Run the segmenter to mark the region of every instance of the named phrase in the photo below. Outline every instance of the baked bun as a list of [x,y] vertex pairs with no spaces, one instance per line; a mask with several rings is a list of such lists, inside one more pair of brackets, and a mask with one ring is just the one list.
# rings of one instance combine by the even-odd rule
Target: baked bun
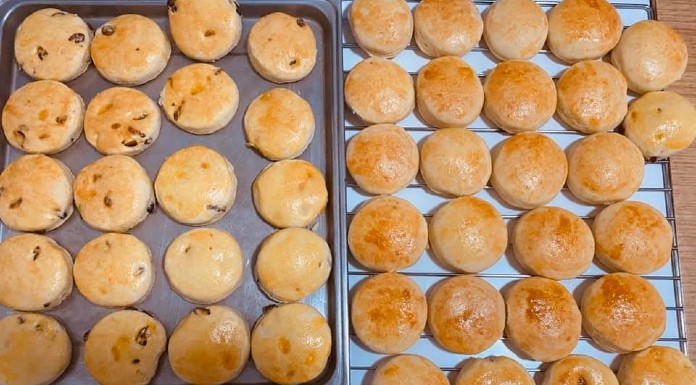
[[554,363],[546,370],[542,385],[573,385],[577,384],[596,385],[619,385],[617,378],[613,371],[606,365],[600,361],[592,357],[583,355],[571,355]]
[[696,370],[688,357],[678,350],[669,347],[657,346],[652,346],[642,351],[626,355],[622,360],[618,373],[618,378],[621,385],[642,385],[646,384],[657,385],[674,385],[691,384],[696,383]]
[[535,382],[525,369],[516,361],[510,358],[503,356],[491,356],[484,358],[470,358],[466,360],[453,385],[489,384],[508,385],[535,385]]
[[490,51],[493,55],[502,60],[528,60],[535,56],[542,48],[546,40],[548,32],[548,20],[545,13],[539,5],[533,0],[499,0],[489,6],[483,16],[484,27],[483,36]]
[[372,380],[371,385],[391,385],[395,384],[404,385],[449,385],[449,381],[443,372],[429,360],[424,357],[416,355],[398,355],[387,358],[380,363],[374,373]]
[[483,22],[477,6],[470,0],[422,0],[413,11],[415,30],[415,41],[422,52],[431,57],[450,56],[461,57],[470,51],[479,43],[483,30]]
[[403,0],[354,0],[348,11],[348,19],[354,37],[359,46],[370,55],[387,58],[394,57],[408,46],[413,35],[414,21],[408,4]]

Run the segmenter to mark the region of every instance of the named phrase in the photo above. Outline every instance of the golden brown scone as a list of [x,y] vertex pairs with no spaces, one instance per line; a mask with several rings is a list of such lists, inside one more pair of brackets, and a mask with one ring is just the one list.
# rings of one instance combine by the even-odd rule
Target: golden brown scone
[[466,360],[453,385],[489,385],[535,385],[534,381],[527,371],[516,361],[510,358],[503,356],[491,356],[484,358],[470,358]]
[[493,55],[502,60],[526,60],[535,56],[543,48],[548,32],[548,20],[545,13],[539,5],[533,0],[499,0],[489,6],[483,16],[484,27],[483,36],[490,51]]
[[567,150],[568,166],[567,186],[574,195],[582,201],[593,204],[602,204],[606,205],[627,199],[638,190],[643,180],[645,167],[643,157],[639,149],[628,138],[616,133],[597,133],[584,138],[576,142]]
[[511,343],[526,356],[534,360],[545,362],[555,361],[569,355],[578,343],[581,331],[581,313],[571,293],[562,285],[554,280],[538,277],[532,277],[520,280],[513,284],[504,294],[507,311],[507,323],[505,333]]
[[602,349],[613,352],[624,353],[637,351],[647,348],[657,341],[664,331],[666,326],[666,312],[664,302],[660,294],[652,284],[642,277],[626,273],[612,273],[602,277],[588,286],[583,295],[581,305],[583,320],[583,329]]
[[418,261],[425,250],[428,242],[427,222],[415,206],[403,199],[390,196],[381,196],[370,200],[359,208],[350,224],[348,235],[348,245],[353,256],[360,264],[371,270],[381,272],[394,272],[412,266]]
[[669,347],[657,346],[653,346],[645,350],[624,356],[618,374],[618,378],[621,385],[684,385],[696,383],[696,370],[688,357],[678,350]]
[[592,60],[576,63],[564,72],[558,81],[558,102],[557,111],[560,118],[572,128],[583,133],[593,133],[609,131],[620,125],[626,115],[627,109],[627,88],[626,81],[619,71],[611,65],[601,61]]
[[502,337],[505,326],[505,304],[501,295],[495,287],[477,276],[460,275],[440,281],[429,293],[428,302],[428,327],[437,342],[451,352],[462,354],[478,354],[491,347],[496,341]]
[[547,44],[552,53],[560,59],[569,63],[601,58],[617,45],[621,36],[623,25],[619,13],[607,0],[564,0],[550,10],[548,15],[549,27]]
[[528,131],[535,131],[545,124],[555,114],[557,97],[555,84],[547,72],[542,68],[530,62],[518,60],[511,60],[499,64],[488,74],[483,85],[485,97],[483,110],[489,120],[499,128],[511,134]]
[[373,57],[361,61],[351,70],[346,79],[344,93],[346,103],[353,113],[369,124],[390,123],[395,123],[403,119],[411,113],[415,106],[415,93],[413,79],[404,69],[397,64],[387,59]]
[[395,354],[402,352],[416,343],[424,329],[427,319],[427,310],[426,298],[417,284],[411,279],[403,275],[395,273],[383,273],[367,279],[361,283],[354,291],[351,306],[351,323],[358,338],[365,346],[376,353]]
[[410,184],[418,173],[419,156],[417,145],[413,138],[401,127],[391,124],[378,124],[364,129],[349,141],[346,151],[346,163],[348,171],[360,188],[371,194],[393,194],[403,189]]
[[359,46],[371,56],[390,58],[395,56],[408,46],[413,35],[414,21],[409,7],[405,0],[355,0],[351,4],[348,14],[348,19],[354,37]]
[[679,33],[666,24],[656,20],[645,20],[634,24],[624,31],[619,43],[613,51],[611,57],[612,62],[622,73],[625,77],[631,90],[640,94],[651,91],[660,91],[681,78],[686,68],[688,60],[687,46]]
[[542,385],[575,385],[579,384],[588,385],[619,385],[617,378],[613,371],[606,365],[600,361],[592,357],[583,355],[571,355],[554,363],[547,369],[543,380]]
[[595,252],[595,244],[592,232],[589,227],[581,218],[569,211],[558,207],[540,207],[526,213],[517,222],[512,233],[512,243],[516,260],[528,271],[535,275],[558,280],[574,278],[585,272],[591,265]]
[[507,228],[500,213],[489,203],[476,197],[468,196],[454,199],[437,210],[429,223],[429,238],[431,249],[440,262],[447,267],[461,272],[474,273],[480,272],[494,265],[503,255],[507,247]]
[[450,56],[461,57],[470,51],[479,43],[483,30],[483,21],[476,5],[470,0],[422,0],[413,11],[415,30],[415,41],[422,52],[431,57]]
[[483,87],[475,71],[468,64],[458,57],[446,56],[432,60],[421,69],[416,79],[416,100],[419,113],[428,124],[438,128],[453,127],[465,127],[475,120],[482,110],[484,99]]
[[380,363],[374,373],[371,385],[392,385],[396,384],[403,385],[449,385],[449,381],[443,372],[429,360],[425,357],[414,355],[397,355],[386,359]]

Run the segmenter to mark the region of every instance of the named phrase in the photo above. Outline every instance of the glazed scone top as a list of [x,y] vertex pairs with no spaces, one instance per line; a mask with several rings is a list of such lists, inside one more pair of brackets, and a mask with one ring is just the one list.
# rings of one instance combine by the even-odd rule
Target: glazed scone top
[[354,36],[358,44],[370,55],[387,58],[395,56],[405,48],[410,42],[413,34],[414,22],[410,9],[404,0],[353,0],[348,13],[348,19]]
[[498,384],[511,385],[535,385],[535,382],[525,369],[517,361],[505,356],[491,356],[484,358],[471,358],[466,360],[453,385],[471,385],[472,383],[478,385]]
[[689,358],[678,350],[673,348],[661,346],[654,346],[639,352],[633,353],[624,357],[618,372],[618,379],[622,385],[671,385],[692,384],[696,383],[696,370]]
[[548,20],[545,13],[539,5],[533,0],[500,0],[489,6],[483,16],[484,25],[483,36],[491,53],[502,60],[527,60],[536,55],[543,48],[548,32]]
[[443,372],[433,363],[425,357],[414,355],[397,355],[384,360],[377,368],[374,373],[371,385],[392,385],[396,384],[403,385],[449,385],[449,381]]
[[571,355],[552,364],[546,371],[542,385],[574,385],[578,384],[593,385],[619,385],[617,378],[611,368],[595,358],[584,355]]
[[474,46],[478,44],[483,32],[483,21],[476,5],[470,0],[424,0],[419,3],[413,12],[415,31],[415,39],[418,46],[426,55],[434,57],[447,56],[462,56],[472,50]]

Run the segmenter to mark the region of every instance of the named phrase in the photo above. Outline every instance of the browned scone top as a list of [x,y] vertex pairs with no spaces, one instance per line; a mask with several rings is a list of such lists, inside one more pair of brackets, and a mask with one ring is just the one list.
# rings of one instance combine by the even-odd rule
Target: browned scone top
[[624,356],[618,374],[618,378],[621,385],[673,385],[692,384],[696,383],[696,370],[689,358],[679,351],[669,347],[657,346],[653,346],[644,350]]
[[415,28],[415,41],[419,48],[427,55],[432,57],[449,56],[463,56],[479,43],[483,30],[483,21],[476,5],[470,0],[423,0],[416,7],[413,12]]
[[543,381],[541,385],[576,385],[580,384],[587,385],[619,385],[617,378],[613,371],[606,365],[595,358],[584,355],[571,355],[552,364],[546,371]]
[[496,384],[515,385],[535,385],[534,381],[525,368],[516,361],[506,356],[491,356],[484,358],[471,358],[465,361],[453,385],[469,385],[473,384],[480,385]]
[[372,56],[388,58],[395,56],[408,46],[413,35],[414,21],[410,10],[405,0],[354,0],[347,13],[352,32],[359,46]]

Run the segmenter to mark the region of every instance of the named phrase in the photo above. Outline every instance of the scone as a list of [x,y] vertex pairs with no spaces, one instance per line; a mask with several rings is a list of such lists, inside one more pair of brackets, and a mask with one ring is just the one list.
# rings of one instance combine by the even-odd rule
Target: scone
[[461,272],[472,273],[480,272],[494,265],[502,256],[506,250],[508,241],[506,224],[498,211],[489,203],[481,199],[471,196],[456,198],[438,209],[431,219],[428,232],[431,249],[438,260],[447,267]]
[[96,323],[85,335],[83,356],[86,369],[92,378],[102,385],[118,385],[122,384],[147,385],[154,376],[157,370],[160,357],[165,350],[167,338],[165,328],[158,320],[142,311],[134,310],[123,310],[110,313]]
[[396,354],[404,351],[416,343],[424,329],[427,319],[427,310],[426,298],[417,284],[411,279],[406,276],[395,273],[384,273],[366,279],[354,290],[351,306],[351,324],[359,340],[373,352],[384,354]]
[[244,258],[243,253],[235,238],[225,231],[211,228],[202,228],[189,231],[180,235],[169,245],[164,256],[164,269],[172,289],[190,302],[201,304],[209,304],[220,301],[230,295],[240,284],[244,270]]
[[352,256],[363,266],[371,270],[381,272],[393,272],[412,266],[420,259],[428,244],[428,235],[427,222],[415,206],[401,198],[389,196],[381,196],[370,200],[359,208],[355,214],[350,224],[347,242]]
[[638,190],[643,180],[645,167],[643,157],[639,149],[628,138],[616,133],[597,133],[584,138],[576,142],[567,150],[568,168],[567,186],[574,195],[582,201],[592,204],[602,204],[606,205],[627,199]]
[[53,8],[44,8],[33,13],[23,20],[16,32],[14,44],[15,59],[20,69],[32,78],[67,82],[76,78],[86,71],[91,61],[89,48],[93,38],[92,30],[78,15],[69,13]]
[[646,159],[661,158],[667,158],[689,147],[696,138],[696,109],[689,100],[673,92],[663,91],[665,92],[649,92],[633,102],[628,109],[628,113],[623,123],[624,133],[641,151]]
[[505,304],[503,298],[496,288],[481,278],[465,275],[461,275],[440,281],[429,293],[428,302],[428,327],[436,341],[447,350],[455,353],[472,355],[480,353],[491,347],[496,341],[502,337],[505,326]]
[[162,30],[152,19],[136,14],[123,14],[108,21],[96,30],[94,39],[91,45],[91,56],[95,66],[100,74],[107,80],[118,85],[135,86],[143,84],[157,77],[165,68],[169,60],[171,52],[171,46],[166,36]]
[[12,93],[2,111],[2,126],[7,142],[17,149],[29,153],[37,153],[52,154],[62,151],[71,145],[81,135],[85,110],[84,102],[81,96],[62,83],[51,80],[42,80],[28,83]]
[[253,183],[252,194],[255,207],[262,218],[276,228],[303,227],[310,226],[325,209],[328,202],[328,193],[325,179],[319,170],[311,163],[303,160],[284,160],[279,162],[272,163],[259,174]]
[[458,57],[446,56],[432,60],[421,69],[416,79],[416,100],[419,113],[426,123],[438,128],[455,127],[465,127],[475,120],[482,110],[484,99],[483,87],[476,73],[468,64]]
[[242,15],[238,3],[226,0],[171,0],[167,2],[170,31],[174,42],[181,52],[190,58],[199,61],[210,62],[220,59],[229,53],[238,43],[242,34]]
[[577,131],[587,134],[610,131],[620,125],[626,115],[627,109],[627,87],[626,80],[617,69],[610,64],[601,61],[591,60],[577,63],[564,72],[558,81],[558,95],[557,112],[561,120]]
[[7,227],[17,231],[31,231],[40,232],[52,230],[63,224],[73,214],[73,175],[69,168],[59,160],[42,155],[25,155],[12,162],[0,175],[0,218]]
[[420,149],[420,172],[427,186],[433,191],[440,194],[455,196],[472,195],[483,189],[488,182],[492,171],[492,163],[489,150],[483,139],[475,133],[463,128],[444,128],[437,130],[426,138]]
[[346,151],[346,163],[348,171],[353,179],[360,188],[373,195],[384,194],[393,194],[407,187],[414,179],[418,173],[419,161],[418,147],[414,139],[401,127],[391,124],[378,124],[364,129],[353,137],[348,143]]
[[534,132],[528,132],[515,135],[507,139],[493,149],[492,154],[493,167],[490,182],[494,189],[506,203],[514,207],[530,209],[546,205],[556,197],[565,184],[569,168],[565,153],[554,140],[545,135]]
[[255,366],[263,376],[273,382],[282,385],[299,384],[309,382],[318,377],[325,369],[331,352],[332,340],[331,330],[326,320],[319,312],[309,305],[297,303],[281,305],[266,311],[257,322],[251,335],[251,351]]
[[512,60],[498,64],[487,76],[483,86],[485,98],[483,110],[487,118],[497,127],[509,133],[514,133],[537,130],[545,124],[555,114],[557,97],[555,84],[547,72],[542,68],[530,62],[519,60]]
[[483,30],[483,21],[476,5],[470,0],[422,0],[413,11],[415,42],[422,52],[431,57],[452,56],[461,57],[470,51],[479,43]]
[[595,218],[592,225],[596,244],[596,256],[600,262],[613,271],[621,271],[639,275],[652,273],[668,263],[672,256],[673,233],[672,228],[669,223],[659,211],[648,204],[632,201],[623,201],[611,205],[603,209]]
[[526,213],[516,222],[512,236],[512,242],[515,258],[525,270],[535,275],[558,280],[574,278],[584,273],[591,266],[595,251],[595,243],[591,229],[581,218],[569,211],[558,207],[540,207]]
[[70,363],[72,355],[72,347],[70,338],[63,326],[53,318],[43,315],[31,313],[10,315],[0,320],[0,382],[9,385],[47,385],[53,383],[67,368]]
[[646,20],[635,23],[625,30],[618,44],[611,54],[611,62],[618,68],[625,77],[631,90],[640,94],[652,91],[662,90],[681,78],[686,69],[688,58],[687,46],[679,33],[665,23],[655,20]]
[[288,228],[273,233],[263,241],[256,257],[255,275],[261,288],[273,299],[282,302],[290,302],[299,301],[318,290],[327,282],[332,268],[332,257],[330,248],[324,239],[312,231],[302,228]]
[[535,385],[534,381],[527,371],[516,361],[510,358],[503,356],[491,356],[484,358],[471,358],[465,361],[453,385],[490,384],[521,385]]
[[123,87],[114,87],[98,93],[90,102],[86,111],[84,122],[85,137],[92,146],[103,155],[123,155],[134,156],[149,148],[159,136],[161,125],[161,115],[157,104],[144,93],[136,89]]
[[370,55],[379,57],[390,58],[395,56],[406,48],[409,44],[413,35],[414,21],[408,4],[403,0],[356,0],[351,3],[348,13],[348,19],[354,37],[358,45]]
[[618,378],[621,385],[642,385],[646,384],[663,385],[674,385],[691,384],[696,383],[696,370],[688,357],[678,350],[668,347],[654,346],[644,350],[623,357],[618,373]]
[[574,385],[578,384],[593,385],[619,385],[617,378],[613,371],[606,365],[600,361],[592,357],[584,355],[571,355],[554,363],[546,370],[542,385]]
[[638,351],[649,347],[661,337],[666,327],[666,312],[664,302],[660,294],[652,284],[642,277],[626,273],[614,273],[603,276],[585,289],[581,303],[583,328],[586,332],[602,349],[613,352],[624,353]]
[[374,57],[363,60],[355,65],[346,78],[344,93],[346,103],[352,112],[368,124],[393,123],[400,121],[409,115],[415,107],[415,93],[413,80],[409,74],[397,64],[387,59]]
[[204,135],[213,133],[225,127],[233,118],[238,108],[239,100],[239,92],[235,82],[224,70],[210,64],[198,63],[180,68],[169,77],[164,88],[161,93],[159,103],[162,107],[168,119],[175,125],[183,130],[196,135]]
[[616,46],[621,36],[623,25],[619,14],[612,4],[605,0],[564,0],[550,10],[548,16],[549,28],[547,44],[552,53],[561,60],[570,63],[601,58]]
[[82,169],[75,178],[74,185],[74,200],[81,217],[88,225],[98,230],[106,232],[125,232],[139,224],[154,210],[155,200],[152,183],[145,169],[133,158],[123,155],[110,155],[101,158]]
[[204,225],[212,223],[222,218],[231,208],[235,199],[237,187],[237,181],[233,166],[221,155],[213,150],[201,145],[194,145],[177,151],[166,159],[160,168],[154,184],[155,191],[158,203],[170,217],[181,223],[189,225]]
[[0,304],[5,307],[20,311],[41,311],[50,309],[59,305],[72,293],[73,287],[72,269],[73,265],[72,258],[69,253],[52,239],[42,235],[30,234],[22,234],[5,239],[0,245]]
[[311,107],[308,102],[296,93],[290,90],[282,88],[274,88],[263,93],[251,102],[244,116],[244,125],[248,146],[257,150],[266,158],[273,161],[295,158],[301,155],[311,142],[315,131],[315,118]]
[[236,310],[225,306],[197,307],[181,320],[170,336],[168,347],[168,356],[169,362],[175,374],[182,380],[188,383],[207,384],[222,384],[233,380],[241,373],[248,361],[250,350],[250,332],[246,321]]
[[397,355],[386,359],[377,366],[372,379],[371,385],[391,385],[395,384],[404,385],[449,385],[449,381],[443,372],[429,360],[424,357],[416,355]]
[[567,356],[571,353],[577,344],[581,333],[581,313],[571,293],[562,285],[554,280],[538,277],[533,277],[520,280],[513,284],[504,294],[507,310],[507,323],[505,333],[511,343],[524,355],[536,361],[549,362],[558,360]]
[[484,29],[483,34],[484,39],[491,53],[501,60],[528,60],[535,56],[542,48],[546,40],[548,32],[548,20],[542,8],[534,0],[499,0],[489,6],[483,16]]
[[310,25],[302,17],[295,17],[279,12],[274,12],[260,18],[252,27],[249,33],[247,47],[250,62],[255,71],[265,79],[275,83],[287,83],[299,81],[307,76],[316,65],[317,48],[316,41]]
[[143,300],[149,293],[154,283],[155,273],[150,248],[131,234],[106,233],[86,243],[75,257],[73,272],[75,284],[82,295],[91,302],[99,306],[110,307],[123,307],[133,305]]

